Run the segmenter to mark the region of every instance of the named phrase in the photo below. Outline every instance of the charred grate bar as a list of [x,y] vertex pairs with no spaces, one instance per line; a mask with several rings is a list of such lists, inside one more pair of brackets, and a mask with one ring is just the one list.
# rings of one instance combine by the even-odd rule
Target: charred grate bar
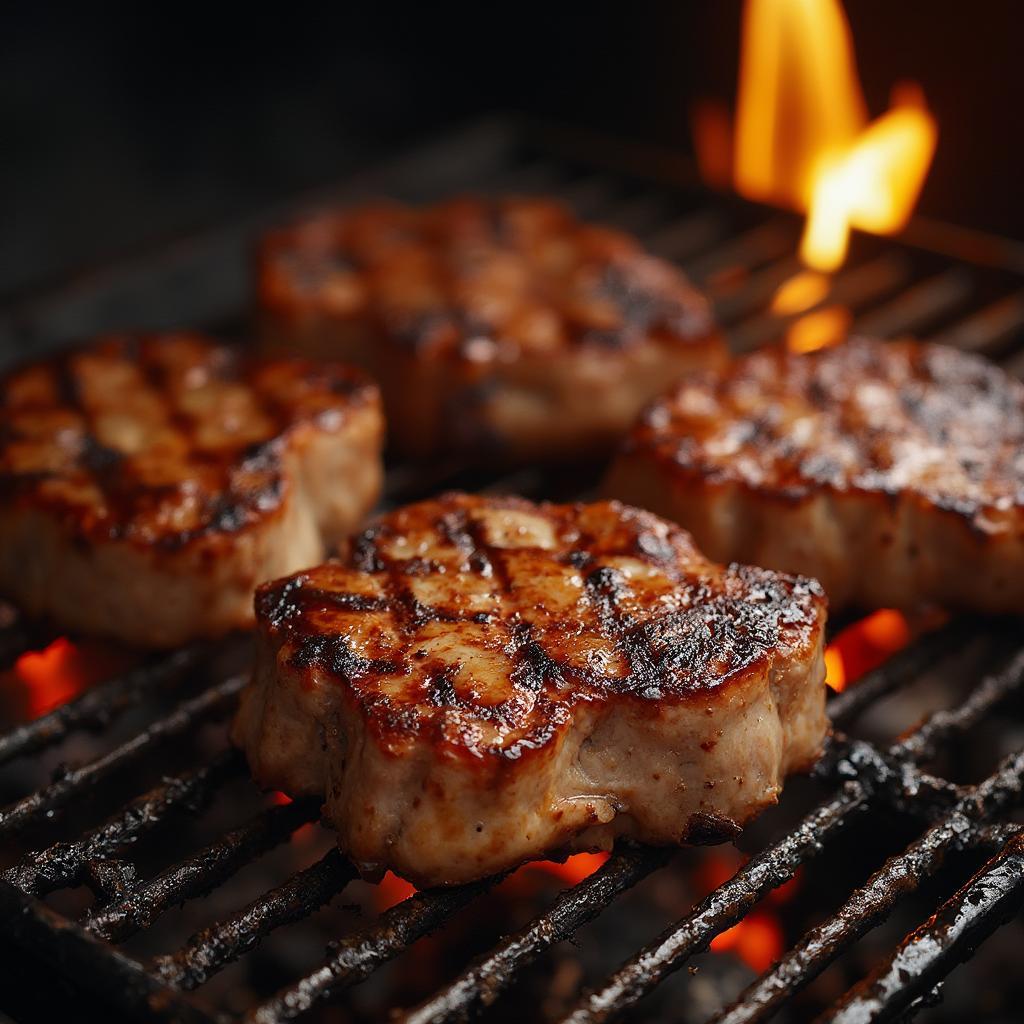
[[[182,945],[152,957],[130,955],[117,946],[149,931],[173,908],[211,893],[319,815],[316,805],[302,801],[266,809],[143,879],[133,855],[139,843],[200,812],[248,774],[240,758],[226,749],[134,796],[98,825],[33,852],[20,839],[41,829],[65,828],[72,807],[110,788],[232,710],[245,676],[221,672],[215,648],[195,647],[152,660],[0,738],[0,765],[16,766],[86,732],[100,736],[176,692],[183,696],[124,741],[0,810],[0,834],[16,858],[0,880],[0,902],[12,945],[49,965],[66,981],[127,1016],[180,1021],[222,1021],[225,1011],[203,998],[206,983],[276,930],[311,916],[355,879],[355,869],[335,850],[201,930]],[[916,838],[843,899],[840,909],[806,934],[714,1019],[731,1022],[767,1020],[935,873],[947,853],[974,848],[991,858],[865,978],[839,998],[823,1020],[896,1020],[923,1008],[944,978],[1024,902],[1024,857],[1020,829],[1003,816],[1022,799],[1024,752],[1012,752],[977,786],[960,786],[927,771],[933,757],[995,718],[994,712],[1024,689],[1024,648],[1009,651],[998,625],[960,618],[918,640],[829,702],[833,724],[843,729],[974,641],[1002,659],[958,704],[935,712],[886,750],[837,732],[816,774],[826,799],[592,990],[581,995],[564,1020],[580,1023],[617,1020],[861,819],[885,809],[910,824]],[[771,296],[795,271],[796,220],[664,180],[663,166],[623,148],[578,139],[569,145],[542,130],[500,123],[476,128],[377,170],[326,201],[386,192],[415,201],[467,189],[541,191],[562,195],[586,215],[637,231],[653,250],[680,263],[707,289],[738,350],[783,341],[803,316],[841,307],[856,327],[887,332],[912,331],[1021,364],[1018,347],[1024,339],[1024,254],[993,242],[991,258],[957,259],[955,241],[933,225],[911,233],[908,244],[858,238],[850,264],[835,275],[825,296],[801,314],[783,316],[771,310]],[[244,299],[243,257],[253,232],[291,212],[277,209],[229,230],[62,291],[27,298],[0,316],[0,343],[42,350],[77,336],[132,323],[222,322],[238,330]],[[403,1017],[410,1024],[468,1020],[483,1016],[536,961],[669,861],[669,853],[622,844],[599,871],[561,893],[547,910],[499,941]],[[333,944],[321,964],[234,1017],[261,1024],[294,1020],[334,1001],[474,902],[500,880],[492,879],[459,888],[414,894]],[[452,461],[425,468],[395,467],[389,475],[385,503],[396,504],[451,487],[563,498],[586,491],[586,475],[533,469],[494,479]],[[94,892],[94,904],[75,921],[44,902],[45,895],[82,885]],[[34,632],[16,620],[0,629],[0,651],[7,662],[33,642]]]

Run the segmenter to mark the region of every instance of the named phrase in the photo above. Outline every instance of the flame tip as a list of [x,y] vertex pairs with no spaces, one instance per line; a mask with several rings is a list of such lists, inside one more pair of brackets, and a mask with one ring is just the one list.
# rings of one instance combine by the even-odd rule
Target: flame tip
[[743,13],[738,99],[732,146],[728,142],[728,117],[706,101],[692,111],[699,165],[708,183],[719,186],[731,158],[733,187],[747,198],[803,209],[808,215],[799,252],[804,265],[823,272],[837,269],[845,260],[852,228],[887,235],[902,229],[917,200],[934,153],[938,130],[919,83],[900,80],[892,87],[890,110],[870,124],[856,67],[851,29],[839,0],[746,0]]

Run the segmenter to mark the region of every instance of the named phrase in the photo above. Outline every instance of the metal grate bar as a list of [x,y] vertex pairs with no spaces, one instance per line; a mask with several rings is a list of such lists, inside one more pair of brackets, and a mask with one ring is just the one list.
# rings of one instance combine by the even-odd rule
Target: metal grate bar
[[785,316],[766,312],[732,326],[729,331],[730,343],[736,352],[746,352],[779,339],[787,327],[800,316],[828,305],[838,305],[854,310],[862,308],[902,287],[912,275],[911,262],[905,253],[897,252],[886,252],[871,261],[839,272],[833,280],[826,295],[819,301],[796,315]]
[[57,810],[120,770],[139,761],[157,747],[193,728],[202,721],[225,713],[234,705],[235,699],[246,682],[246,677],[239,675],[225,681],[182,704],[168,716],[159,720],[117,748],[79,768],[68,769],[50,785],[29,795],[0,811],[0,838],[9,836]]
[[704,283],[717,275],[740,267],[748,272],[772,260],[783,258],[791,253],[795,236],[795,226],[791,221],[779,218],[769,220],[737,237],[732,238],[709,252],[684,262],[683,267],[692,278],[699,283]]
[[[696,953],[706,949],[713,937],[737,922],[762,897],[791,878],[799,866],[821,852],[825,844],[848,824],[853,812],[866,807],[872,792],[866,781],[856,776],[844,785],[842,792],[812,811],[787,835],[754,857],[729,880],[703,900],[692,913],[665,932],[614,973],[602,989],[585,996],[564,1021],[574,1024],[592,1024],[612,1020],[643,997]],[[886,754],[888,760],[923,760],[939,737],[968,728],[984,713],[1024,683],[1024,649],[1013,658],[1005,671],[987,678],[969,699],[954,712],[937,711],[906,739],[893,745]]]
[[493,1003],[520,971],[553,945],[572,936],[580,927],[598,915],[618,896],[668,861],[671,851],[627,847],[609,859],[601,869],[577,885],[563,892],[554,906],[516,933],[506,938],[488,954],[466,969],[449,985],[405,1016],[405,1024],[437,1024],[468,1019]]
[[897,757],[903,757],[917,761],[922,761],[934,755],[937,744],[952,734],[966,732],[1004,700],[1020,689],[1024,680],[1024,649],[1012,657],[1002,671],[988,675],[983,680],[960,705],[953,709],[936,711],[920,726],[898,744]]
[[356,870],[335,847],[313,865],[296,874],[282,885],[257,899],[224,921],[215,923],[192,938],[187,946],[176,953],[156,958],[153,964],[158,977],[176,987],[189,989],[199,986],[220,970],[257,945],[266,934],[279,927],[306,917],[328,902],[356,877]]
[[144,970],[140,964],[99,941],[43,903],[6,881],[0,881],[0,911],[9,939],[28,950],[60,976],[72,980],[103,1003],[120,1007],[134,1019],[172,1022],[176,1024],[213,1024],[213,1019],[186,995],[175,991]]
[[776,293],[781,285],[798,273],[801,267],[800,261],[794,256],[786,256],[753,273],[743,282],[742,288],[731,290],[719,295],[714,302],[715,313],[721,325],[730,329],[728,333],[732,345],[731,325],[754,314],[765,307]]
[[971,351],[991,353],[1008,340],[1018,336],[1024,331],[1024,292],[1016,292],[966,318],[947,330],[933,336],[930,340],[936,343],[950,345]]
[[250,823],[232,831],[184,861],[168,869],[114,903],[95,912],[87,919],[84,926],[89,932],[109,941],[123,941],[137,932],[150,927],[167,909],[210,891],[258,856],[287,839],[298,827],[319,817],[319,801],[293,801],[256,816]]
[[650,251],[664,258],[680,262],[696,258],[697,254],[723,241],[728,231],[728,221],[719,209],[704,209],[649,234],[645,241]]
[[734,1005],[713,1019],[714,1024],[748,1024],[765,1020],[774,1015],[782,1003],[816,977],[851,944],[886,918],[899,900],[912,892],[941,866],[943,859],[950,851],[964,847],[974,825],[986,822],[1020,795],[1024,781],[1024,752],[1007,757],[999,769],[962,800],[950,814],[899,855],[891,858],[869,880],[866,885],[849,896],[836,914],[811,931],[766,973],[744,991]]
[[984,939],[1024,907],[1024,838],[1018,835],[977,873],[926,923],[906,938],[894,954],[878,967],[820,1019],[820,1023],[855,1024],[866,1021],[902,1020],[907,1009],[918,999],[929,992],[960,962],[966,959]]
[[974,287],[971,272],[961,267],[954,267],[913,286],[888,303],[858,318],[854,325],[855,332],[885,338],[920,329],[935,321],[939,316],[955,308],[968,298]]
[[[962,788],[918,769],[944,741],[971,728],[1023,683],[1024,649],[953,710],[938,712],[886,751],[836,735],[817,777],[843,787],[834,794],[578,1004],[570,1020],[595,1022],[619,1015],[812,858],[857,815],[883,803],[927,818],[928,831],[871,877],[844,908],[788,954],[793,979],[781,966],[751,986],[775,999],[772,979],[790,995],[929,874],[943,852],[964,845],[996,855],[974,878],[861,985],[839,1000],[840,1020],[887,1019],[921,1008],[956,962],[1024,901],[1024,842],[1018,825],[985,822],[1020,790],[1024,754],[1016,755],[979,788]],[[0,903],[15,939],[66,977],[139,1017],[210,1021],[210,1014],[185,993],[255,946],[269,931],[308,916],[345,887],[355,870],[337,851],[190,939],[185,947],[143,966],[108,945],[150,927],[169,907],[211,890],[317,813],[310,803],[266,811],[139,885],[132,864],[116,859],[132,843],[181,812],[196,811],[243,762],[229,752],[205,769],[169,779],[81,837],[29,856],[0,881]],[[767,310],[775,289],[799,267],[792,254],[799,225],[787,215],[718,200],[669,219],[681,196],[660,187],[638,190],[634,180],[589,160],[527,159],[522,137],[491,128],[393,164],[385,175],[352,183],[346,197],[387,192],[426,199],[485,186],[560,192],[583,213],[645,233],[649,246],[684,265],[710,291],[741,350],[779,337],[794,320]],[[1016,291],[978,311],[977,304],[1009,290],[1004,277],[1024,265],[994,256],[991,240],[976,239],[978,266],[961,246],[953,263],[934,260],[949,239],[939,230],[924,261],[905,248],[866,241],[867,262],[840,270],[817,307],[841,305],[855,314],[858,328],[888,335],[964,317],[936,337],[969,349],[1004,352],[1024,328],[1024,292]],[[160,319],[197,320],[206,309],[237,312],[245,299],[240,255],[253,229],[287,211],[270,212],[193,250],[108,273],[108,281],[27,306],[25,337],[48,343],[70,333],[95,330],[135,308]],[[406,1017],[409,1024],[469,1018],[493,1003],[522,970],[671,855],[625,847],[587,881],[564,891],[547,911],[497,945]],[[250,1022],[287,1021],[327,1002],[402,952],[493,884],[491,880],[456,889],[419,893],[333,946],[326,963],[248,1013]],[[0,836],[11,835],[44,818],[233,703],[240,678],[194,698],[115,750],[58,778],[52,785],[0,811]],[[65,707],[0,738],[0,765],[49,746],[82,729],[100,729],[163,683],[174,680],[206,656],[183,652],[96,688]],[[837,726],[917,678],[969,638],[998,639],[994,629],[961,620],[927,636],[830,702],[829,712]],[[433,468],[389,472],[387,502],[409,501],[444,486],[483,487],[457,459]],[[79,882],[89,885],[103,903],[80,925],[62,918],[33,895]],[[562,494],[576,479],[526,472],[495,485]],[[17,620],[0,634],[0,655],[16,652],[29,634]],[[982,277],[985,258],[1004,275]]]
[[20,726],[0,737],[0,764],[31,754],[59,742],[75,729],[99,730],[106,727],[123,712],[146,697],[151,690],[179,677],[197,664],[204,649],[193,647],[180,650],[154,664],[143,665],[88,691],[81,696],[30,722]]
[[315,1006],[328,1001],[346,989],[363,980],[384,963],[405,951],[411,944],[437,928],[463,907],[501,880],[498,876],[450,889],[435,889],[417,893],[387,911],[373,925],[332,945],[333,955],[324,965],[295,984],[281,991],[247,1017],[254,1024],[269,1024],[293,1019]]
[[641,236],[653,230],[659,224],[664,223],[669,211],[669,201],[666,195],[656,192],[646,192],[624,200],[618,204],[602,219],[620,230]]
[[241,773],[245,764],[234,750],[224,752],[209,765],[166,781],[135,800],[96,829],[74,841],[57,843],[8,870],[4,877],[26,891],[38,895],[71,884],[80,879],[90,861],[114,854],[146,833],[162,825],[172,813],[201,806],[209,799],[215,789],[228,778]]

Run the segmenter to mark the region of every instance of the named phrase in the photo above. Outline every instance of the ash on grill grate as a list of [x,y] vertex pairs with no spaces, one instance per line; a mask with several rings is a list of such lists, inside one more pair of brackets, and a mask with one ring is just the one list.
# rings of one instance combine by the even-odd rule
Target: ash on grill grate
[[[813,779],[792,781],[779,805],[742,837],[743,857],[718,850],[654,851],[624,845],[594,873],[532,868],[456,890],[413,894],[391,907],[335,852],[312,804],[271,802],[257,794],[221,728],[239,690],[238,654],[202,647],[146,662],[0,737],[0,838],[4,845],[0,909],[5,914],[2,1009],[43,1020],[56,1008],[81,1010],[80,992],[101,1018],[274,1021],[313,1018],[336,1005],[343,1020],[379,1019],[397,1008],[414,1024],[468,1019],[610,1021],[632,1010],[647,1019],[742,1021],[789,1019],[895,1020],[929,1007],[942,980],[951,1010],[929,1010],[938,1020],[959,1018],[957,965],[1024,903],[1024,854],[1012,815],[1024,785],[1024,647],[1011,625],[958,620],[917,640],[831,700],[837,732]],[[541,133],[490,123],[381,169],[330,199],[354,199],[375,191],[417,201],[467,189],[554,192],[588,215],[637,231],[657,253],[678,261],[708,290],[738,349],[770,343],[823,344],[844,327],[924,334],[1023,365],[1024,273],[1021,267],[956,259],[933,225],[919,247],[858,237],[848,264],[798,311],[782,313],[772,300],[797,271],[794,219],[660,180],[658,168],[623,149],[567,152]],[[62,292],[27,300],[0,319],[0,343],[26,351],[123,324],[218,321],[237,331],[244,306],[243,261],[252,233],[283,214],[272,211],[252,222]],[[592,488],[598,468],[530,469],[499,479],[455,463],[391,468],[386,501],[393,505],[449,487],[514,491],[562,500]],[[8,665],[39,637],[11,616],[0,622],[0,652]],[[1002,972],[992,1007],[993,1015],[1022,995],[1016,975]],[[996,937],[971,966],[985,973],[1004,960]],[[53,983],[25,992],[43,964]]]

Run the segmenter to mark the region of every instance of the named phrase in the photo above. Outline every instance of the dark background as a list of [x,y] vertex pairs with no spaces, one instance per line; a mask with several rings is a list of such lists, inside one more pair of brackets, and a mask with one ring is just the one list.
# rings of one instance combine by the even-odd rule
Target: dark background
[[[0,33],[0,293],[54,277],[70,268],[244,213],[266,202],[339,179],[373,157],[488,111],[515,110],[689,151],[689,104],[700,96],[732,97],[739,44],[739,0],[649,3],[549,3],[541,4],[336,4],[322,10],[296,5],[250,6],[230,16],[213,6],[200,13],[141,4],[105,15],[90,4],[63,11],[39,4],[6,11]],[[1024,238],[1022,111],[1024,103],[1024,5],[1016,0],[847,0],[862,79],[872,115],[886,108],[890,85],[902,77],[919,80],[941,125],[938,153],[920,205],[923,213]]]

